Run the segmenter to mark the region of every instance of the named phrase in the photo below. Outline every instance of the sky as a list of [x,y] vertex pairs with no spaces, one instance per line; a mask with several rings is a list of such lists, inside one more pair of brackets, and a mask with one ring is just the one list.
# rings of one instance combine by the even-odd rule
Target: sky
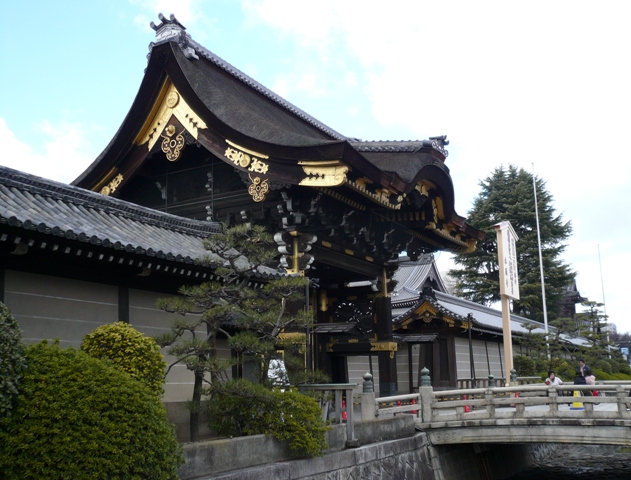
[[[454,183],[457,213],[466,217],[479,190],[479,182],[499,166],[516,165],[544,179],[558,213],[574,227],[563,258],[577,274],[577,286],[582,296],[605,304],[606,313],[620,332],[631,331],[631,315],[624,313],[631,256],[629,244],[631,197],[630,154],[619,145],[631,135],[631,30],[628,26],[631,1],[507,1],[344,0],[294,1],[280,0],[23,0],[19,2],[0,1],[3,13],[0,17],[0,164],[63,182],[73,181],[98,155],[117,131],[132,103],[143,76],[149,45],[155,34],[148,23],[159,23],[158,13],[174,14],[196,41],[341,134],[366,140],[415,140],[446,134],[450,141],[448,163]],[[437,259],[441,272],[452,267],[451,255],[442,252]]]

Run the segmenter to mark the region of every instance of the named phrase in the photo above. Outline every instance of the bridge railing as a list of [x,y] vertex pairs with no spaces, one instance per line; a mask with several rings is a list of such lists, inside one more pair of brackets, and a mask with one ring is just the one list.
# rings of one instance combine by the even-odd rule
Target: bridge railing
[[[362,419],[369,419],[381,416],[408,413],[416,415],[421,423],[429,427],[450,426],[449,422],[461,423],[468,420],[485,420],[576,417],[613,420],[631,420],[631,385],[626,384],[572,385],[551,386],[526,384],[503,387],[493,387],[435,391],[431,388],[428,369],[423,369],[419,393],[385,397],[375,397],[373,393],[363,393],[362,398]],[[594,404],[613,404],[614,408],[594,410]],[[596,387],[601,396],[589,396]],[[569,406],[569,409],[564,408],[560,410],[558,406]],[[363,377],[369,377],[372,384],[372,378],[369,373]]]
[[[505,383],[505,377],[495,377],[490,374],[488,378],[478,377],[474,379],[470,378],[461,378],[457,379],[457,389],[484,388],[492,386],[493,382],[500,385]],[[544,383],[539,376],[524,376],[522,377],[517,377],[517,383],[521,385],[526,384]]]

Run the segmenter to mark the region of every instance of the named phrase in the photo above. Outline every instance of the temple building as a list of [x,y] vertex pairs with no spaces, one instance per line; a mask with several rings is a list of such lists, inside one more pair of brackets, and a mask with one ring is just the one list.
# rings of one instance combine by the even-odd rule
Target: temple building
[[[0,168],[0,254],[2,258],[0,293],[19,321],[27,341],[58,337],[68,345],[77,345],[83,335],[100,324],[122,319],[154,336],[168,328],[169,316],[155,308],[155,299],[175,293],[178,286],[207,280],[213,273],[196,260],[204,253],[201,239],[226,226],[245,222],[262,225],[275,236],[280,252],[279,274],[305,275],[312,279],[308,307],[317,313],[317,324],[309,336],[310,366],[328,372],[335,383],[355,380],[354,363],[374,368],[381,396],[412,388],[409,371],[396,366],[400,347],[417,355],[413,363],[436,357],[441,385],[454,384],[458,371],[441,363],[453,357],[455,347],[441,337],[404,336],[426,311],[419,311],[393,323],[393,301],[398,293],[393,276],[403,252],[414,262],[435,251],[472,252],[483,235],[455,212],[453,183],[446,163],[448,142],[444,135],[416,141],[367,141],[344,136],[300,110],[194,41],[177,19],[160,16],[144,76],[137,95],[118,132],[95,161],[69,186]],[[191,395],[186,372],[173,369],[164,401],[184,401]],[[440,277],[430,275],[428,286],[440,290]],[[466,329],[465,321],[458,316],[451,327]]]

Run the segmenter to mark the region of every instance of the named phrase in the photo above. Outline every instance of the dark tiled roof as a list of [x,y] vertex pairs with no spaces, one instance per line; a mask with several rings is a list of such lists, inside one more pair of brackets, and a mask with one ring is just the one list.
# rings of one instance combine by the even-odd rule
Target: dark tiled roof
[[189,34],[185,32],[185,27],[171,14],[169,19],[160,13],[159,18],[161,23],[156,25],[151,21],[151,26],[157,33],[155,46],[168,41],[177,41],[185,55],[189,58],[197,58],[201,56],[241,82],[319,130],[337,140],[346,140],[347,138],[319,121],[270,90],[195,41]]
[[391,140],[372,141],[350,140],[349,142],[357,151],[362,152],[398,153],[411,153],[418,152],[422,149],[432,148],[441,152],[446,157],[448,153],[445,146],[450,142],[446,141],[446,137],[434,137],[427,140],[389,141]]
[[219,224],[187,219],[157,211],[76,187],[67,185],[0,166],[0,223],[42,233],[139,254],[187,263],[193,263],[207,253],[203,246],[202,239],[219,230]]
[[197,42],[185,31],[185,27],[172,15],[168,18],[160,13],[159,18],[161,23],[156,25],[151,21],[151,26],[156,32],[156,43],[151,43],[150,48],[168,42],[173,42],[178,44],[187,58],[194,59],[204,58],[251,89],[257,92],[313,127],[336,140],[347,141],[357,152],[386,153],[416,153],[423,149],[427,151],[431,149],[439,151],[445,158],[448,154],[445,146],[449,144],[445,136],[432,137],[426,140],[400,141],[363,141],[359,139],[345,136],[329,127],[286,100],[238,69]]
[[433,253],[421,256],[418,261],[403,261],[392,277],[397,283],[392,293],[392,303],[394,308],[408,307],[416,303],[424,285],[428,279],[435,281],[438,286],[440,291],[447,291],[435,264]]
[[[393,318],[393,324],[402,321],[414,312],[422,303],[427,302],[448,318],[461,321],[467,321],[467,316],[471,314],[473,325],[473,330],[493,334],[502,334],[503,328],[501,311],[460,298],[433,290],[431,293],[423,292],[416,304],[406,311]],[[535,333],[543,333],[544,325],[534,321],[511,313],[510,318],[510,328],[512,333],[516,335],[524,335],[528,333],[527,325],[536,325]],[[564,335],[560,335],[563,341],[577,345],[586,345],[585,340],[581,338],[575,338]],[[554,327],[549,327],[550,331],[555,331]]]

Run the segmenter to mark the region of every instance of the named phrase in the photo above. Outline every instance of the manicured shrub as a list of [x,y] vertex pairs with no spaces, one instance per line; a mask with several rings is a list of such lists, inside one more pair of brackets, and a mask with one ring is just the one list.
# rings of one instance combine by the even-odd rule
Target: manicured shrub
[[163,392],[164,376],[166,364],[158,346],[153,338],[146,336],[125,322],[117,322],[100,326],[85,336],[81,345],[81,349],[93,357],[101,359],[108,359],[121,368],[134,378],[146,384],[155,394],[160,396]]
[[74,349],[61,349],[58,343],[50,345],[44,342],[27,348],[28,367],[24,373],[14,414],[4,421],[4,428],[0,430],[0,471],[7,480],[19,479],[70,478],[77,480],[86,479],[175,479],[182,457],[172,426],[167,420],[164,406],[149,388],[110,363],[89,356],[85,353]]
[[597,369],[602,371],[609,375],[613,374],[614,373],[611,364],[604,359],[597,361],[593,366],[594,369]]
[[318,456],[326,446],[325,434],[328,428],[321,417],[321,410],[317,401],[294,390],[270,390],[260,385],[244,380],[231,380],[220,386],[207,404],[210,428],[218,434],[228,436],[238,436],[264,434],[281,441],[288,441],[290,449],[295,456]]
[[523,356],[515,356],[513,360],[513,364],[518,376],[534,376],[537,374],[536,365],[535,361],[529,357]]
[[11,414],[18,392],[18,387],[21,377],[22,372],[26,365],[24,345],[21,342],[21,332],[16,321],[4,303],[0,302],[0,420]]

